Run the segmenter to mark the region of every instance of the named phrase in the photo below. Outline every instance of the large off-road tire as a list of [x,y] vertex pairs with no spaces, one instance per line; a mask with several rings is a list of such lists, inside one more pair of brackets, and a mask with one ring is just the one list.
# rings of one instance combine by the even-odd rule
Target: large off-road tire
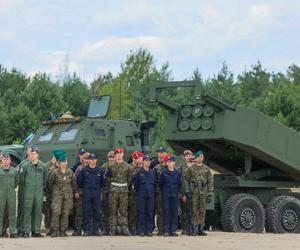
[[241,193],[232,196],[226,201],[224,206],[222,210],[221,220],[221,224],[224,231],[233,232],[243,232],[258,233],[262,233],[264,229],[265,219],[264,210],[263,206],[258,198],[250,194]]
[[274,233],[300,233],[300,201],[296,198],[292,196],[282,195],[284,196],[278,196],[272,199],[268,206],[266,210],[266,231]]

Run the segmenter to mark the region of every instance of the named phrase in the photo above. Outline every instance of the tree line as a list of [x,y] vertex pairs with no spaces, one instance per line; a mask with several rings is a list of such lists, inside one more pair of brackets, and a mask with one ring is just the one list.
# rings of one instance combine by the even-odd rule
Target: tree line
[[[100,74],[93,82],[88,84],[78,77],[75,73],[66,77],[61,81],[55,81],[48,75],[44,73],[38,73],[31,77],[15,69],[8,70],[0,64],[0,144],[20,143],[32,130],[37,128],[41,125],[41,121],[51,115],[58,115],[69,110],[75,116],[85,116],[87,112],[89,101],[92,95],[111,95],[112,99],[109,117],[111,119],[132,119],[138,122],[148,119],[157,121],[156,126],[151,132],[151,145],[153,149],[162,145],[167,146],[164,137],[164,129],[166,121],[166,113],[163,109],[150,107],[148,97],[149,89],[152,84],[158,82],[173,81],[172,74],[168,61],[158,68],[154,56],[146,49],[142,48],[134,52],[129,53],[121,64],[119,73],[114,75],[110,72],[106,74]],[[270,72],[264,68],[262,62],[259,62],[235,76],[224,62],[220,70],[208,79],[203,79],[200,69],[196,68],[185,80],[196,80],[201,86],[202,92],[212,95],[228,103],[246,106],[260,111],[295,130],[300,132],[300,68],[294,64],[290,65],[285,72]],[[173,89],[165,91],[165,95],[179,103],[191,103],[192,89]]]

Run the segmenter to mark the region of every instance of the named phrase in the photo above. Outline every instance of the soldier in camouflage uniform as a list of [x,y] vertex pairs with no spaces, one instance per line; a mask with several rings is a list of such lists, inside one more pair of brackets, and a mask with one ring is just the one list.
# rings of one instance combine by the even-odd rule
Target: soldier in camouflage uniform
[[4,213],[5,208],[8,208],[8,212],[9,228],[11,238],[17,238],[16,223],[16,193],[15,189],[19,183],[19,179],[18,174],[15,168],[11,167],[11,160],[10,155],[4,153],[2,156],[3,160],[2,166],[0,168],[0,201],[1,199],[0,208],[0,233],[1,237],[3,232],[2,233],[3,221],[3,217],[6,216]]
[[76,184],[75,176],[72,170],[68,168],[66,155],[64,151],[61,151],[57,156],[59,168],[55,169],[51,175],[50,175],[48,183],[51,188],[49,191],[52,193],[52,198],[51,208],[52,212],[51,217],[51,237],[56,237],[58,236],[63,237],[67,236],[66,232],[68,225],[68,220],[70,212],[73,206],[73,194],[75,190]]
[[108,161],[100,167],[102,168],[105,173],[106,179],[105,177],[105,182],[104,186],[102,190],[102,226],[104,233],[104,235],[108,235],[109,233],[109,226],[110,208],[109,204],[110,192],[109,193],[110,185],[110,179],[107,175],[108,170],[114,163],[114,151],[110,151],[107,155]]
[[121,233],[126,236],[130,235],[128,228],[128,187],[131,182],[131,170],[129,165],[123,160],[124,154],[124,149],[118,147],[115,151],[115,163],[109,168],[108,175],[111,181],[110,192],[111,196],[110,203],[111,210],[110,219],[110,224],[111,226],[110,231],[110,235],[116,235],[117,223],[117,217],[119,211],[119,221],[121,228]]
[[[80,236],[82,235],[83,219],[83,213],[82,206],[83,208],[82,201],[82,195],[83,193],[81,188],[76,184],[76,190],[74,196],[74,200],[75,214],[74,218],[75,222],[75,229],[73,233],[71,234],[74,236]],[[82,158],[82,160],[83,164],[82,164],[76,168],[75,175],[76,179],[81,170],[89,164],[88,158],[90,154],[87,151]]]
[[[187,235],[188,233],[189,225],[189,209],[188,204],[185,199],[185,203],[181,198],[180,202],[181,216],[182,234],[183,234]],[[185,161],[181,166],[180,164],[180,169],[182,177],[182,188],[181,197],[182,197],[185,195],[184,190],[185,192],[184,183],[184,178],[187,168],[193,165],[194,164],[192,160],[193,159],[193,155],[192,151],[188,150],[185,150],[183,154]]]
[[156,189],[155,204],[156,216],[157,214],[156,223],[158,230],[158,235],[163,235],[163,226],[164,228],[163,219],[162,199],[161,189],[160,191],[159,184],[159,179],[161,171],[165,168],[165,163],[163,162],[163,158],[167,155],[166,150],[165,148],[161,147],[157,150],[158,159],[160,163],[154,167],[154,169],[156,173],[156,182],[157,184]]
[[54,171],[55,170],[58,168],[59,168],[57,158],[62,150],[62,149],[57,148],[53,150],[53,156],[51,160],[44,165],[46,165],[46,169],[48,173],[48,178],[47,176],[48,181],[47,183],[46,198],[43,204],[44,223],[46,228],[47,229],[48,229],[47,235],[51,235],[51,206],[52,200],[51,185],[49,185],[49,178]]
[[[9,226],[8,215],[8,210],[6,205],[5,207],[3,221],[2,235],[0,235],[1,238],[1,236],[4,237],[8,237],[7,230]],[[2,165],[3,153],[0,149],[0,169]]]
[[134,151],[132,154],[132,159],[133,161],[131,165],[132,179],[132,180],[129,186],[128,203],[128,223],[129,229],[132,235],[136,235],[137,229],[137,220],[138,216],[137,214],[136,193],[134,188],[133,181],[134,177],[139,170],[143,167],[143,158],[144,154],[142,152],[138,151]]
[[194,156],[195,164],[187,169],[184,180],[185,191],[187,195],[191,197],[192,201],[192,217],[193,231],[193,235],[197,235],[205,236],[207,235],[204,231],[205,214],[206,210],[206,204],[207,200],[212,200],[213,185],[213,181],[212,174],[209,167],[202,163],[204,159],[203,153],[200,149]]

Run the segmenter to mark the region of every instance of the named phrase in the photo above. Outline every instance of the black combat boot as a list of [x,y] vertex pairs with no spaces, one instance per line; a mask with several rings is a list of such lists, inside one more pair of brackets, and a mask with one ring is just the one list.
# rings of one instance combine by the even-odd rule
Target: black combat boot
[[58,237],[58,232],[52,231],[50,236],[53,237]]
[[201,236],[207,236],[207,234],[204,230],[204,225],[202,224],[200,224],[198,230],[198,235]]
[[24,233],[23,236],[25,238],[29,238],[29,233]]
[[122,226],[121,229],[122,235],[127,236],[131,236],[131,234],[126,226]]
[[198,234],[198,225],[193,225],[192,230],[192,236],[197,236]]
[[43,237],[41,233],[34,233],[33,232],[32,237],[34,237],[38,238]]
[[72,236],[82,236],[82,230],[80,229],[76,229],[72,234]]
[[131,235],[136,235],[137,233],[136,234],[136,229],[134,228],[130,228],[130,231]]
[[116,229],[116,235],[122,235],[122,230],[121,226],[117,226]]
[[10,238],[19,238],[18,234],[10,234]]
[[67,237],[68,236],[65,231],[60,231],[59,233],[59,237]]
[[111,226],[110,229],[109,235],[111,236],[115,236],[116,234],[116,227],[115,226]]
[[101,230],[97,230],[94,232],[94,236],[103,236],[103,232]]

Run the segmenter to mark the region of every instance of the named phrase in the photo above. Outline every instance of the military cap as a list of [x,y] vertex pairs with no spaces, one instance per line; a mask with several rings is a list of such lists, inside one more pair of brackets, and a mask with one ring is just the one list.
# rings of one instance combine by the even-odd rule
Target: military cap
[[183,153],[184,157],[186,155],[190,155],[188,154],[193,155],[192,151],[190,150],[185,150]]
[[35,152],[39,153],[39,150],[37,146],[35,145],[30,145],[28,149],[31,151],[29,152]]
[[122,148],[116,148],[114,152],[115,154],[118,153],[123,153],[124,151],[124,149]]
[[167,154],[163,156],[162,160],[165,164],[168,160],[168,157],[172,155],[171,154]]
[[175,157],[173,155],[169,155],[167,158],[167,161],[175,161]]
[[109,151],[107,155],[107,157],[114,157],[114,153],[115,155],[114,151]]
[[5,158],[11,158],[9,154],[5,152],[2,152],[2,157]]
[[194,154],[194,158],[196,158],[202,155],[203,155],[203,151],[201,150],[200,150],[196,151],[196,153]]
[[88,159],[88,158],[90,154],[89,152],[86,152],[83,157],[84,159]]
[[151,161],[152,160],[151,156],[147,155],[144,155],[143,157],[143,161]]
[[96,159],[97,158],[96,154],[92,153],[88,155],[90,156],[87,157],[87,159]]
[[61,150],[62,151],[58,151],[56,159],[61,162],[64,161],[68,160],[67,159],[67,155],[65,151]]
[[61,153],[62,152],[64,151],[60,148],[56,148],[53,150],[53,154],[56,159],[58,159],[58,157]]
[[86,152],[86,150],[84,149],[80,149],[78,154],[81,155],[85,154]]
[[158,152],[162,153],[166,152],[166,149],[164,147],[160,147],[156,152]]
[[132,154],[132,158],[135,159],[140,158],[138,157],[143,157],[144,155],[145,154],[139,151],[134,151]]

